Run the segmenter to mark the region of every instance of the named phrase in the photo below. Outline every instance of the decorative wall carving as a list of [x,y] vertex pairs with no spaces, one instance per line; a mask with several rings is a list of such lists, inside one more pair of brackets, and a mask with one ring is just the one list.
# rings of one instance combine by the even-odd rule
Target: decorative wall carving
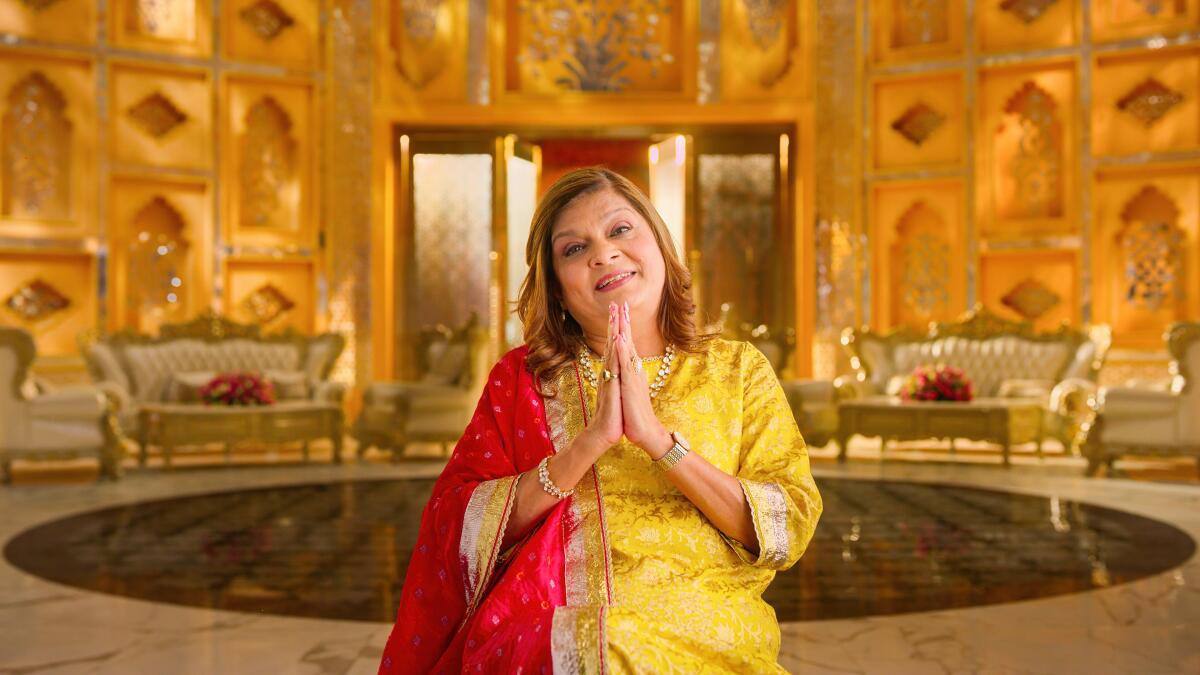
[[945,122],[946,117],[923,102],[918,102],[909,108],[899,117],[892,122],[891,128],[915,145],[920,146]]
[[1107,40],[1183,30],[1195,27],[1200,16],[1197,0],[1092,0],[1093,30],[1097,38]]
[[238,14],[239,18],[248,25],[260,37],[267,42],[276,38],[282,31],[294,25],[295,19],[276,3],[271,0],[258,0],[260,1],[243,9]]
[[921,317],[924,322],[946,315],[950,301],[950,268],[952,256],[951,246],[945,235],[946,226],[940,215],[923,202],[917,202],[901,217],[896,227],[897,234],[893,255],[898,259],[892,270],[900,272],[898,280],[899,298],[909,311]]
[[679,30],[682,3],[677,0],[640,0],[632,4],[619,0],[510,0],[507,48],[510,62],[515,63],[519,74],[516,81],[508,83],[511,90],[541,93],[569,91],[596,92],[651,91],[675,91],[681,87],[680,72],[677,62],[681,48]]
[[1187,235],[1177,224],[1181,213],[1170,197],[1151,185],[1147,185],[1127,203],[1121,214],[1124,226],[1117,235],[1117,246],[1121,253],[1121,269],[1125,301],[1144,311],[1155,312],[1182,296],[1183,268],[1182,248]]
[[66,309],[71,305],[71,300],[49,283],[39,278],[34,278],[25,283],[10,294],[4,301],[5,308],[11,313],[23,321],[28,322],[38,322]]
[[1012,310],[1025,319],[1030,320],[1035,320],[1060,303],[1061,297],[1056,293],[1034,278],[1026,278],[1016,285],[1001,298],[1001,303]]
[[[1002,217],[1013,219],[1040,218],[1055,218],[1062,215],[1063,197],[1062,190],[1063,132],[1055,100],[1050,94],[1031,80],[1027,80],[1005,105],[1004,112],[1016,126],[1009,162],[1001,168],[1013,187],[1011,198],[1002,200],[998,206]],[[1002,195],[1005,190],[1001,187],[996,191]]]
[[130,31],[157,39],[184,42],[190,42],[196,39],[197,9],[195,0],[135,0],[133,11],[127,15]]
[[909,47],[942,43],[948,40],[949,34],[947,0],[893,0],[895,16],[891,30],[891,44],[895,47]]
[[1117,102],[1117,108],[1134,116],[1146,127],[1151,127],[1172,109],[1183,101],[1183,95],[1171,89],[1156,79],[1152,77],[1143,81]]
[[61,91],[41,72],[34,71],[10,89],[7,96],[2,129],[2,201],[0,205],[3,215],[15,218],[42,219],[67,219],[71,214],[71,146],[73,130],[66,113],[67,102]]
[[267,96],[249,108],[245,118],[246,130],[240,140],[241,154],[239,177],[242,183],[241,201],[239,205],[240,225],[247,227],[290,227],[295,224],[285,221],[289,214],[282,208],[286,191],[294,189],[297,143],[292,134],[292,122],[288,114],[274,98]]
[[241,307],[248,314],[253,317],[256,323],[262,324],[271,323],[295,307],[295,304],[285,293],[272,283],[268,283],[259,287],[242,300]]
[[1040,19],[1058,0],[1004,0],[999,4],[1002,10],[1011,14],[1027,24],[1031,24]]
[[134,236],[129,243],[129,287],[140,318],[157,324],[178,318],[186,318],[186,280],[190,244],[186,239],[187,224],[178,210],[164,197],[157,195],[134,214],[131,230]]
[[128,110],[127,114],[136,122],[138,126],[148,134],[156,138],[160,138],[188,119],[187,115],[182,111],[168,98],[159,92],[155,92],[140,101]]

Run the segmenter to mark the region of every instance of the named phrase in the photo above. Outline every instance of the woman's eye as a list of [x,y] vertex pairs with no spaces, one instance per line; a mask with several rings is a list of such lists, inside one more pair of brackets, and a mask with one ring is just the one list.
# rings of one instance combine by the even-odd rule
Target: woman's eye
[[576,253],[583,248],[581,244],[572,244],[565,249],[563,253],[567,257],[571,256]]
[[626,224],[622,224],[613,230],[612,234],[615,235],[621,234],[628,231],[632,230],[631,226]]

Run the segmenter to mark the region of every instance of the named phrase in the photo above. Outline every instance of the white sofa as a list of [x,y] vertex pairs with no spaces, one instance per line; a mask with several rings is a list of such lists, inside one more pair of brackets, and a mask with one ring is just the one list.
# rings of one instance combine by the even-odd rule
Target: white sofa
[[163,325],[157,338],[129,332],[106,335],[86,335],[81,342],[81,349],[93,380],[118,400],[120,426],[127,435],[136,436],[140,407],[147,403],[184,403],[196,401],[196,389],[219,372],[250,371],[262,374],[275,385],[277,398],[340,402],[345,394],[345,385],[328,379],[334,364],[344,347],[344,338],[335,332],[309,336],[291,332],[268,336],[260,336],[258,326],[241,324],[207,313],[187,323]]
[[1096,379],[1111,342],[1110,331],[1103,325],[1084,330],[1063,326],[1052,332],[1035,332],[1029,323],[1009,321],[978,307],[954,322],[935,322],[924,335],[905,327],[881,334],[867,329],[846,329],[841,341],[849,353],[856,375],[837,379],[829,389],[838,400],[883,395],[895,395],[914,368],[924,364],[948,364],[962,369],[973,384],[975,397],[1010,397],[1035,398],[1043,401],[1045,434],[1061,441],[1066,449],[1075,450],[1078,427],[1087,418],[1087,402],[1096,390]]
[[1171,357],[1171,380],[1163,387],[1122,386],[1101,388],[1092,400],[1092,409],[1095,416],[1082,430],[1082,451],[1088,460],[1087,475],[1095,475],[1103,465],[1111,469],[1114,461],[1122,455],[1171,455],[1196,456],[1200,469],[1200,322],[1180,322],[1172,325],[1164,337]]
[[21,328],[0,328],[0,391],[0,480],[7,482],[11,477],[12,460],[57,459],[91,455],[99,460],[101,478],[118,478],[121,470],[122,445],[113,415],[112,405],[102,388],[92,386],[77,386],[58,389],[37,386],[30,374],[30,368],[37,354],[31,334]]

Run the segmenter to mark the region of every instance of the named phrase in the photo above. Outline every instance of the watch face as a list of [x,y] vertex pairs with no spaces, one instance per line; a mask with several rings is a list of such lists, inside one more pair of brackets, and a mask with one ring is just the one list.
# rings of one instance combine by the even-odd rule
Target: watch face
[[677,432],[672,432],[672,437],[675,442],[681,446],[686,450],[690,452],[691,450],[689,443],[686,439],[681,433]]

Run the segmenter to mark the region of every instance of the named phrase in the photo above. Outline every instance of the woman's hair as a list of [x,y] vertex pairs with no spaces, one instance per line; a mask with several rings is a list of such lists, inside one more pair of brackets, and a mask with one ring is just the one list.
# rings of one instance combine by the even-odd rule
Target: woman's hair
[[699,352],[717,335],[698,333],[694,318],[696,307],[691,295],[691,275],[680,259],[664,222],[647,197],[626,178],[605,168],[592,167],[571,171],[556,181],[542,198],[533,216],[526,248],[526,259],[529,269],[519,293],[517,312],[523,323],[525,341],[529,349],[525,363],[540,388],[542,381],[552,381],[564,367],[573,360],[584,341],[582,328],[564,309],[560,284],[554,273],[551,240],[553,226],[563,213],[581,197],[609,188],[622,198],[649,223],[665,262],[665,286],[658,317],[659,330],[666,342],[685,352]]

